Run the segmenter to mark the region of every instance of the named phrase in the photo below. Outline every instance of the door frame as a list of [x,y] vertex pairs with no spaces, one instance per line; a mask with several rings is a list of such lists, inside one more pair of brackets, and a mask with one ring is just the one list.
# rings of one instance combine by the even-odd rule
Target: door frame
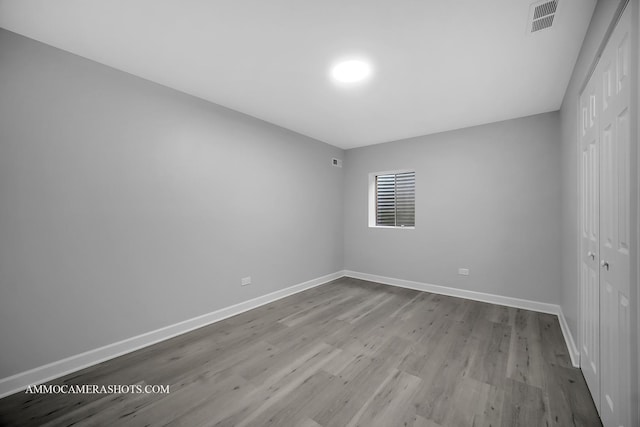
[[[635,245],[637,259],[635,272],[632,271],[632,293],[635,281],[636,303],[636,307],[632,312],[636,317],[636,334],[637,339],[636,356],[637,363],[635,367],[636,370],[637,382],[634,389],[632,385],[632,395],[638,401],[640,401],[640,221],[638,218],[640,215],[640,0],[636,0],[632,2],[632,7],[635,7],[635,12],[632,17],[632,26],[631,30],[632,38],[631,42],[632,52],[636,52],[637,58],[635,65],[635,69],[631,72],[636,74],[633,80],[631,89],[633,94],[633,84],[636,91],[635,103],[632,95],[631,106],[636,109],[637,119],[631,130],[631,137],[636,143],[636,164],[635,168],[636,178],[636,220],[638,223],[636,225],[637,233]],[[640,425],[640,405],[638,404],[637,413],[631,415],[635,417],[635,425]],[[630,300],[633,301],[633,295],[630,295]],[[633,326],[633,316],[630,323]]]
[[[576,235],[576,252],[577,256],[575,268],[577,280],[576,285],[576,295],[578,303],[577,320],[578,346],[577,350],[578,366],[582,365],[582,354],[580,350],[581,322],[582,316],[580,280],[581,268],[581,217],[582,195],[580,190],[581,182],[580,122],[581,118],[580,103],[580,98],[596,68],[606,46],[623,13],[628,6],[632,9],[631,39],[631,51],[636,53],[636,61],[632,61],[631,80],[631,91],[638,96],[632,96],[631,105],[636,111],[636,121],[631,126],[631,150],[635,150],[636,155],[631,157],[632,165],[632,177],[631,184],[636,186],[634,190],[630,188],[636,199],[636,203],[631,205],[631,214],[635,215],[635,241],[631,245],[636,254],[636,265],[631,272],[630,302],[636,306],[631,309],[630,327],[635,328],[635,336],[638,336],[636,346],[632,346],[631,360],[637,360],[637,364],[632,363],[630,374],[638,380],[631,382],[631,398],[640,400],[640,229],[640,162],[640,52],[640,7],[640,0],[620,0],[618,6],[594,56],[577,94],[575,159],[576,163],[576,185],[574,190],[578,196],[577,208],[575,212],[577,234]],[[640,425],[640,407],[638,407],[636,413],[632,415],[632,425]]]
[[[576,212],[576,227],[577,231],[576,240],[576,250],[577,258],[576,262],[577,282],[576,292],[577,302],[581,301],[580,285],[582,245],[580,231],[581,233],[582,220],[580,206],[582,206],[581,181],[582,175],[580,130],[581,122],[580,99],[597,67],[606,46],[614,30],[630,0],[620,0],[619,4],[609,25],[592,60],[588,70],[580,86],[577,94],[576,123],[576,149],[575,154],[576,166],[576,186],[574,190],[578,196],[578,202]],[[582,308],[578,302],[577,337],[578,365],[582,367],[582,353],[580,347]]]

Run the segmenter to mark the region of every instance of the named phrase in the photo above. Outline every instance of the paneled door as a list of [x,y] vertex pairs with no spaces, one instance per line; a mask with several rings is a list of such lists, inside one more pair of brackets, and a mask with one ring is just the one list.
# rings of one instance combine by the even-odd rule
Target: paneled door
[[600,320],[599,253],[599,158],[600,148],[598,119],[600,115],[597,106],[600,86],[592,78],[580,98],[580,126],[581,174],[581,225],[580,234],[581,238],[580,261],[580,331],[579,335],[580,359],[583,374],[591,392],[594,401],[599,411],[600,375]]
[[580,98],[580,209],[580,327],[579,340],[581,368],[605,427],[630,426],[632,406],[631,396],[630,298],[632,246],[631,241],[636,220],[632,218],[632,158],[631,121],[634,114],[631,110],[631,34],[630,8],[626,8],[607,43],[594,72]]
[[600,133],[600,346],[601,350],[600,413],[604,426],[629,426],[631,421],[630,382],[630,289],[631,267],[630,251],[631,245],[631,181],[630,176],[632,163],[630,150],[631,124],[631,60],[630,7],[628,7],[615,28],[599,61],[596,78],[602,88],[599,123]]

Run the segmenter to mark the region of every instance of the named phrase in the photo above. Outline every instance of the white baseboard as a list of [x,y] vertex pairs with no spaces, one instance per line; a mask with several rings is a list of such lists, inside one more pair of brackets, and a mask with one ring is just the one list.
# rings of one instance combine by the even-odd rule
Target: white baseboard
[[565,317],[561,308],[558,315],[560,325],[571,359],[572,365],[577,368],[580,368],[579,352]]
[[24,390],[30,385],[41,384],[105,361],[137,350],[216,322],[283,298],[329,282],[344,276],[405,288],[530,310],[557,315],[574,368],[579,366],[579,354],[565,318],[559,305],[478,292],[375,275],[345,270],[333,273],[268,294],[140,335],[79,354],[8,377],[0,379],[0,398]]
[[486,293],[448,287],[375,275],[347,270],[343,274],[348,277],[416,290],[484,302],[551,314],[558,316],[559,323],[574,367],[579,367],[579,355],[576,346],[561,309],[559,305]]
[[1,379],[0,380],[0,398],[24,390],[30,385],[40,384],[66,375],[105,361],[134,351],[205,326],[283,298],[329,282],[344,276],[344,271],[339,271],[243,302],[165,327],[76,355]]
[[346,270],[343,274],[346,276],[369,281],[427,292],[473,300],[518,308],[551,314],[558,314],[560,308],[557,304],[544,303],[535,301],[504,296],[449,287],[380,276]]

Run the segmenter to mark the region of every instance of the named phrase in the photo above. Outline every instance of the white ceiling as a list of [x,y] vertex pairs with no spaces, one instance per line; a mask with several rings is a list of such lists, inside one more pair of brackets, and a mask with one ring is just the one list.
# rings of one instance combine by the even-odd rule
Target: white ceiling
[[[553,27],[530,36],[527,25],[531,0],[318,0],[0,0],[0,26],[31,38],[346,149],[545,112],[559,109],[595,4],[595,0],[560,0]],[[337,59],[359,56],[369,58],[375,73],[366,84],[338,88],[329,77],[329,68]]]

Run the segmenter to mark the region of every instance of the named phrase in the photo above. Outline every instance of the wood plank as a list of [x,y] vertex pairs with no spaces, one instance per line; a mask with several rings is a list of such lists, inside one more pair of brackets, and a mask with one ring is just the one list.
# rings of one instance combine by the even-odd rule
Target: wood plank
[[580,371],[572,368],[556,316],[399,288],[353,279],[345,278],[292,296],[53,381],[57,384],[169,384],[170,394],[13,395],[0,400],[0,426],[78,425],[262,426],[343,427],[347,425],[398,427],[583,425],[601,425]]
[[504,391],[504,398],[502,408],[501,420],[504,427],[521,426],[541,427],[549,425],[550,409],[542,389],[516,380],[509,380]]
[[420,378],[405,373],[401,371],[395,370],[380,385],[376,391],[367,401],[355,415],[347,425],[347,427],[360,427],[379,426],[384,427],[395,424],[393,423],[402,417],[411,403],[411,399],[413,395],[422,381]]
[[515,323],[511,337],[507,370],[507,377],[520,382],[540,388],[544,386],[542,347],[538,319],[538,313],[517,309]]

